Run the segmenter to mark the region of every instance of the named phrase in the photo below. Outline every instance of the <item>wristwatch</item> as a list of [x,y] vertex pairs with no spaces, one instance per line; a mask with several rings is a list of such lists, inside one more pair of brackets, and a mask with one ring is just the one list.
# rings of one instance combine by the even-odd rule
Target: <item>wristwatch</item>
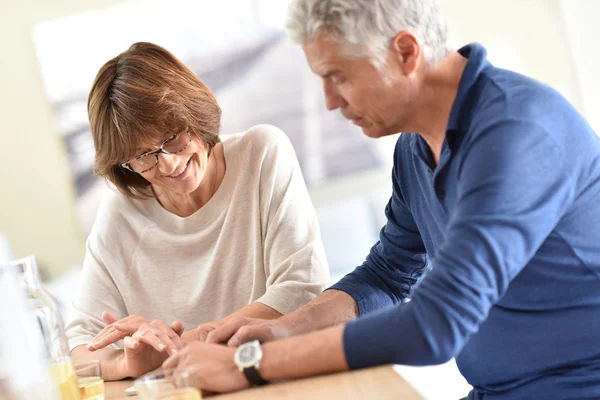
[[257,339],[243,344],[238,347],[234,356],[234,362],[240,371],[244,373],[248,381],[253,385],[264,385],[269,383],[261,377],[259,373],[260,364],[262,357],[262,351],[260,343]]

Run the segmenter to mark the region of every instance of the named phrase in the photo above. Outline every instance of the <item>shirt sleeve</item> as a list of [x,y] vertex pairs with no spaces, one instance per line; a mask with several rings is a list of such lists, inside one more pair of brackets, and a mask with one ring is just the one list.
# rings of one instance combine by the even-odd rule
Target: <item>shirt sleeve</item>
[[264,150],[260,167],[260,186],[262,226],[264,261],[266,277],[266,292],[257,301],[267,305],[285,315],[310,301],[323,291],[330,279],[328,266],[315,211],[308,193],[294,150],[287,136],[279,129],[266,125],[259,125],[251,130],[257,137],[257,141],[263,141]]
[[[372,248],[364,263],[330,288],[343,291],[352,296],[358,305],[360,316],[364,314],[400,303],[409,297],[415,284],[419,281],[427,267],[428,263],[425,247],[413,217],[404,200],[399,186],[397,172],[395,167],[392,174],[393,188],[392,196],[385,210],[387,221],[380,233],[380,240]],[[396,146],[394,158],[398,157],[399,146]]]
[[[101,318],[102,312],[107,311],[120,318],[128,315],[122,296],[102,257],[103,249],[112,244],[103,242],[95,229],[93,229],[86,243],[86,253],[76,296],[70,307],[66,328],[66,332],[69,343],[70,350],[80,345],[87,344],[106,326]],[[122,340],[108,347],[117,349],[123,347]],[[100,213],[98,218],[102,218]]]
[[488,127],[468,143],[460,165],[456,204],[450,211],[450,218],[445,241],[432,261],[432,269],[422,281],[410,302],[360,318],[347,324],[344,333],[344,348],[350,368],[356,368],[388,363],[423,365],[443,363],[457,355],[469,338],[487,317],[491,308],[505,293],[512,279],[522,270],[554,228],[574,197],[575,185],[565,167],[565,155],[562,147],[555,142],[551,134],[538,125],[513,119]]

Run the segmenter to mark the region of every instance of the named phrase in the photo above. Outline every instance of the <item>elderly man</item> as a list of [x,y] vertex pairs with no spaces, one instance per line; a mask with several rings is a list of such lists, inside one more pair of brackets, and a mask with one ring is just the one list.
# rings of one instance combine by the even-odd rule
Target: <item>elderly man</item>
[[[387,223],[364,263],[305,307],[274,321],[243,319],[218,327],[201,339],[167,360],[164,366],[182,369],[195,364],[201,386],[213,391],[227,391],[270,381],[386,364],[427,365],[442,363],[454,357],[462,373],[474,388],[468,399],[600,399],[600,140],[577,111],[556,91],[525,76],[495,67],[486,60],[486,49],[475,43],[452,52],[448,47],[446,27],[436,0],[294,0],[290,4],[288,28],[290,37],[302,46],[311,70],[322,78],[328,109],[338,109],[372,139],[404,131],[397,141],[392,175],[393,193],[386,209]],[[208,344],[227,340],[230,347]]]

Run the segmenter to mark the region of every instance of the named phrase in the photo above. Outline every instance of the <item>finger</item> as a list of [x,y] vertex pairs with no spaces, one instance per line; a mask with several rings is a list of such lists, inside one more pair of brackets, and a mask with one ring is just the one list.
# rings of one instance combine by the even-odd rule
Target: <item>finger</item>
[[95,342],[102,339],[106,336],[113,333],[115,331],[114,324],[117,323],[130,323],[135,320],[140,318],[136,316],[129,316],[122,319],[118,320],[114,323],[113,322],[109,323],[107,322],[113,320],[114,317],[115,316],[107,312],[102,313],[102,317],[108,324],[95,336],[92,342]]
[[205,326],[207,327],[202,327],[198,328],[197,332],[197,336],[198,340],[203,342],[207,341],[207,338],[210,332],[214,331],[216,328],[213,326]]
[[114,324],[110,323],[112,324],[108,324],[94,337],[93,341],[97,341],[97,340],[101,339],[114,331]]
[[172,342],[174,343],[176,350],[178,350],[184,347],[185,345],[181,337],[173,330],[171,330],[169,334],[168,334]]
[[207,334],[206,343],[225,343],[243,326],[247,324],[247,319],[241,318],[232,321],[221,326],[216,328]]
[[114,329],[112,325],[104,327],[98,334],[97,334],[93,337],[91,343],[87,345],[88,350],[90,350],[94,349],[94,348],[93,344],[104,337],[109,333],[113,331]]
[[172,354],[162,363],[162,368],[166,370],[171,370],[175,369],[178,365],[181,359],[186,353],[187,352],[184,348],[184,350]]
[[106,334],[101,338],[93,340],[89,347],[91,349],[98,350],[104,348],[109,345],[115,343],[120,340],[129,335],[128,333],[120,331],[112,327],[112,330]]
[[146,344],[152,347],[159,352],[169,352],[169,347],[162,339],[158,337],[156,333],[151,330],[147,329],[139,329],[132,337],[133,339]]
[[164,322],[159,320],[154,320],[150,325],[153,329],[157,330],[155,333],[159,339],[161,339],[165,345],[167,345],[169,352],[175,351],[183,347],[183,343],[179,335],[168,325]]
[[170,326],[172,330],[176,332],[178,336],[181,336],[183,334],[184,330],[184,326],[182,321],[178,320],[175,320]]
[[[160,335],[156,334],[163,343],[172,351],[179,349],[183,347],[183,342],[179,336],[172,328],[161,321],[154,321],[150,325],[159,330],[163,332],[168,338],[164,338]],[[116,323],[115,328],[130,335],[132,335],[136,333],[138,329],[138,324],[128,324]],[[179,328],[183,329],[183,324],[179,321]]]
[[115,329],[121,332],[128,333],[129,335],[133,335],[140,327],[139,324],[135,323],[122,323],[118,322],[114,324]]
[[170,354],[177,351],[183,347],[183,345],[179,337],[172,329],[168,328],[170,330],[167,332],[160,330],[154,333],[161,342],[167,347],[167,352]]
[[141,351],[143,350],[143,344],[129,336],[128,336],[124,338],[124,347],[126,351],[125,352],[126,356],[132,357],[136,355]]
[[109,312],[106,311],[102,313],[102,319],[107,325],[118,321],[120,319],[118,318]]
[[[137,315],[130,315],[121,319],[118,319],[113,315],[107,312],[103,313],[103,319],[110,325],[114,325],[115,323],[126,324],[137,325],[138,328],[143,324],[148,322],[142,317]],[[107,321],[111,321],[110,323]]]
[[271,339],[270,330],[267,324],[263,324],[251,326],[247,325],[240,328],[230,339],[226,344],[230,347],[237,347],[243,343],[253,340],[257,339],[262,342],[267,341]]

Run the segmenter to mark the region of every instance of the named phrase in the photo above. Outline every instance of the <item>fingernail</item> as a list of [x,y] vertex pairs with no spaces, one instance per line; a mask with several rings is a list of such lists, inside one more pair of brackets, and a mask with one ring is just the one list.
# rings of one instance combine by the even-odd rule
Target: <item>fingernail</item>
[[164,344],[161,344],[158,346],[161,351],[164,351],[166,347]]
[[238,347],[239,345],[239,341],[237,340],[230,340],[228,344],[231,347]]

